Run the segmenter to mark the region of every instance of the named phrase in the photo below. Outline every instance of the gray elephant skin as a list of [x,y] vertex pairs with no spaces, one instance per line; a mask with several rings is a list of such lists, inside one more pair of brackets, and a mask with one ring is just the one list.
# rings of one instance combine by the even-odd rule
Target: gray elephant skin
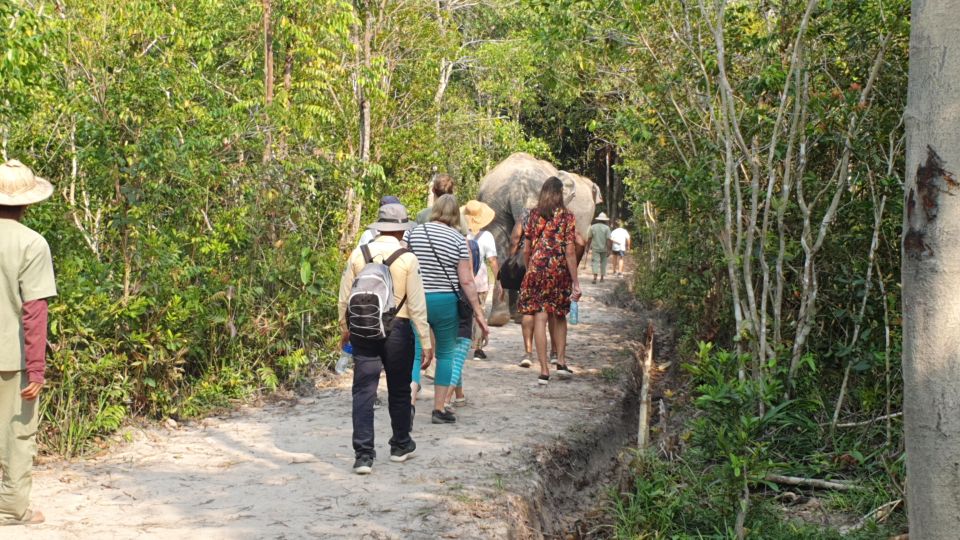
[[[596,205],[601,202],[600,188],[589,179],[576,174],[558,170],[550,163],[525,153],[514,153],[495,167],[481,180],[478,199],[491,207],[496,213],[495,220],[485,228],[494,235],[500,261],[505,261],[508,254],[511,233],[518,217],[525,208],[535,207],[543,183],[552,176],[558,177],[564,184],[564,204],[576,216],[576,231],[585,237],[594,216]],[[503,326],[514,316],[516,292],[511,292],[510,308],[507,303],[499,300],[499,283],[493,296],[493,309],[488,323],[493,326]]]

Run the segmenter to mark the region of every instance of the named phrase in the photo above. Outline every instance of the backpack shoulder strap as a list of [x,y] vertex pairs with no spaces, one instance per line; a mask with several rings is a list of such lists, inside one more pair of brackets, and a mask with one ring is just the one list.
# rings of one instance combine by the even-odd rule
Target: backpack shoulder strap
[[368,245],[365,244],[361,246],[361,251],[363,255],[366,264],[367,263],[368,264],[372,262],[372,256],[370,251]]
[[411,251],[405,248],[401,248],[392,253],[385,261],[384,259],[384,264],[389,267],[401,256],[407,253],[411,253]]

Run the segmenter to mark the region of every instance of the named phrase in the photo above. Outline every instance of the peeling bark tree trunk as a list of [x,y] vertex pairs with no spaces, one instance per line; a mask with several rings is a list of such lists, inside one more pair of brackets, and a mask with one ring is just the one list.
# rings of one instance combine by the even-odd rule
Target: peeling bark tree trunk
[[911,540],[956,538],[960,520],[960,391],[960,298],[957,294],[960,283],[960,191],[952,172],[960,171],[960,40],[960,18],[956,17],[956,2],[947,0],[913,1],[912,12],[907,107],[905,117],[907,144],[903,242],[902,247],[904,408],[909,528]]

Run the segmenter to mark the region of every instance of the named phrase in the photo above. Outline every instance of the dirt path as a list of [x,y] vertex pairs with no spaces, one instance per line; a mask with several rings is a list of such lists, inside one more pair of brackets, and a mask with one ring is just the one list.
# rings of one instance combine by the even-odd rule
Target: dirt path
[[599,286],[586,285],[580,325],[570,329],[570,364],[577,374],[573,381],[551,381],[547,387],[537,386],[537,371],[516,366],[522,347],[519,324],[493,329],[488,361],[469,361],[464,371],[469,405],[459,409],[457,425],[429,424],[430,386],[422,394],[413,435],[418,445],[418,457],[401,465],[388,461],[389,418],[385,407],[376,411],[378,458],[372,474],[362,478],[352,473],[349,378],[338,387],[290,404],[247,409],[173,429],[158,427],[136,432],[132,440],[97,458],[43,465],[35,474],[33,501],[46,513],[48,522],[35,528],[3,530],[2,538],[58,539],[69,538],[232,538],[496,538],[539,535],[522,522],[516,503],[544,482],[538,468],[545,451],[615,408],[628,355],[625,342],[638,322],[635,314],[605,305],[598,299],[613,289],[616,279]]

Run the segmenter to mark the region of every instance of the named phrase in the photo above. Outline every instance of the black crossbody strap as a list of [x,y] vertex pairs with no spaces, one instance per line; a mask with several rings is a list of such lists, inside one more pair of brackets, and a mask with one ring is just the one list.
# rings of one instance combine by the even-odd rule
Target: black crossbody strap
[[[428,227],[427,224],[423,224],[424,232],[426,236],[431,249],[438,264],[448,280],[448,281],[452,281],[445,267],[442,263],[438,255],[428,231]],[[463,301],[463,296],[460,289],[459,285],[459,281],[457,281],[457,286],[452,289],[452,293],[453,292]]]

